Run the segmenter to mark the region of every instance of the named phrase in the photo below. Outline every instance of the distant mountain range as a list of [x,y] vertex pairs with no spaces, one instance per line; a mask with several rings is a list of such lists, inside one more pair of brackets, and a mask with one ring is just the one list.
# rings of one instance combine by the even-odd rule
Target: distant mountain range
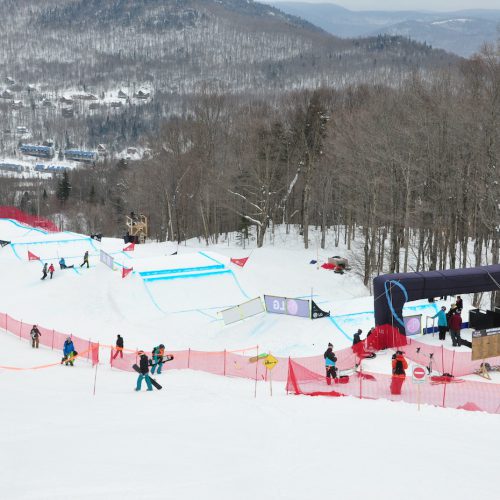
[[494,43],[499,36],[500,10],[467,10],[451,12],[385,11],[351,11],[334,4],[319,4],[300,2],[287,2],[269,1],[268,3],[288,14],[300,17],[334,35],[345,38],[374,36],[380,34],[398,35],[407,37],[420,42],[424,42],[435,48],[440,48],[464,57],[468,57],[479,50],[484,42]]

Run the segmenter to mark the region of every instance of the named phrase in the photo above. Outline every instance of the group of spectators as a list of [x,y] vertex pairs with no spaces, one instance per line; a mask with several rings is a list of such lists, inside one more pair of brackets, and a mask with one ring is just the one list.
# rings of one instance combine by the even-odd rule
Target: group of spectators
[[460,334],[462,322],[461,314],[463,307],[463,302],[460,296],[457,296],[456,301],[450,308],[448,312],[446,312],[446,307],[442,305],[441,309],[431,318],[437,318],[438,320],[439,340],[446,341],[446,334],[448,330],[451,336],[452,344],[455,348],[461,346],[461,339]]

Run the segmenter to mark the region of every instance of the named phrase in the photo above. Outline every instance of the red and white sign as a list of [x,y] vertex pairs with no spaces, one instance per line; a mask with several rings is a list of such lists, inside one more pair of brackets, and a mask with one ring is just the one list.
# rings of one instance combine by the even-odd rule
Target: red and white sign
[[414,383],[424,383],[426,379],[426,371],[424,367],[418,365],[413,367],[412,372],[412,379]]

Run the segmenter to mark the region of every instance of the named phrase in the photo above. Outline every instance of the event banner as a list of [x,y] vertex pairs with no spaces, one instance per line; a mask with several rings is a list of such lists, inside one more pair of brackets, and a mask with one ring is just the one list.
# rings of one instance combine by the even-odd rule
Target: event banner
[[114,258],[110,255],[102,250],[100,250],[100,261],[113,270],[114,268]]
[[276,296],[264,295],[264,300],[267,312],[269,313],[282,314],[310,318],[310,300],[294,299]]
[[233,323],[261,313],[265,312],[261,299],[258,297],[244,303],[227,309],[220,312],[226,325]]
[[422,315],[421,314],[415,315],[403,317],[405,327],[406,335],[408,336],[421,334],[422,330],[422,324],[421,319]]

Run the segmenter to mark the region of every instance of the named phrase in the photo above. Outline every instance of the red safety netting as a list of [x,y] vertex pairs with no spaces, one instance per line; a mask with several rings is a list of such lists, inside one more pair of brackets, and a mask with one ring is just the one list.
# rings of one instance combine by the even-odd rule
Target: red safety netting
[[[87,359],[91,361],[93,366],[99,362],[99,343],[94,342],[71,335],[63,333],[37,325],[41,335],[39,338],[39,344],[62,352],[64,342],[69,335],[72,339],[75,349],[78,353],[78,357],[82,359]],[[30,334],[33,324],[25,323],[14,318],[4,313],[0,313],[0,327],[21,339],[27,340],[33,342]]]
[[445,382],[442,377],[432,377],[425,383],[418,385],[412,382],[411,377],[401,378],[388,375],[365,372],[357,373],[328,385],[324,374],[317,373],[303,366],[298,361],[290,360],[289,365],[287,385],[287,391],[294,393],[315,396],[319,395],[334,396],[351,396],[363,399],[385,399],[393,401],[402,401],[415,404],[419,402],[436,406],[492,413],[500,413],[500,385],[496,384],[449,379]]
[[0,219],[12,219],[29,226],[43,229],[49,232],[59,232],[59,230],[55,224],[51,221],[46,219],[28,214],[14,207],[8,206],[0,206]]

